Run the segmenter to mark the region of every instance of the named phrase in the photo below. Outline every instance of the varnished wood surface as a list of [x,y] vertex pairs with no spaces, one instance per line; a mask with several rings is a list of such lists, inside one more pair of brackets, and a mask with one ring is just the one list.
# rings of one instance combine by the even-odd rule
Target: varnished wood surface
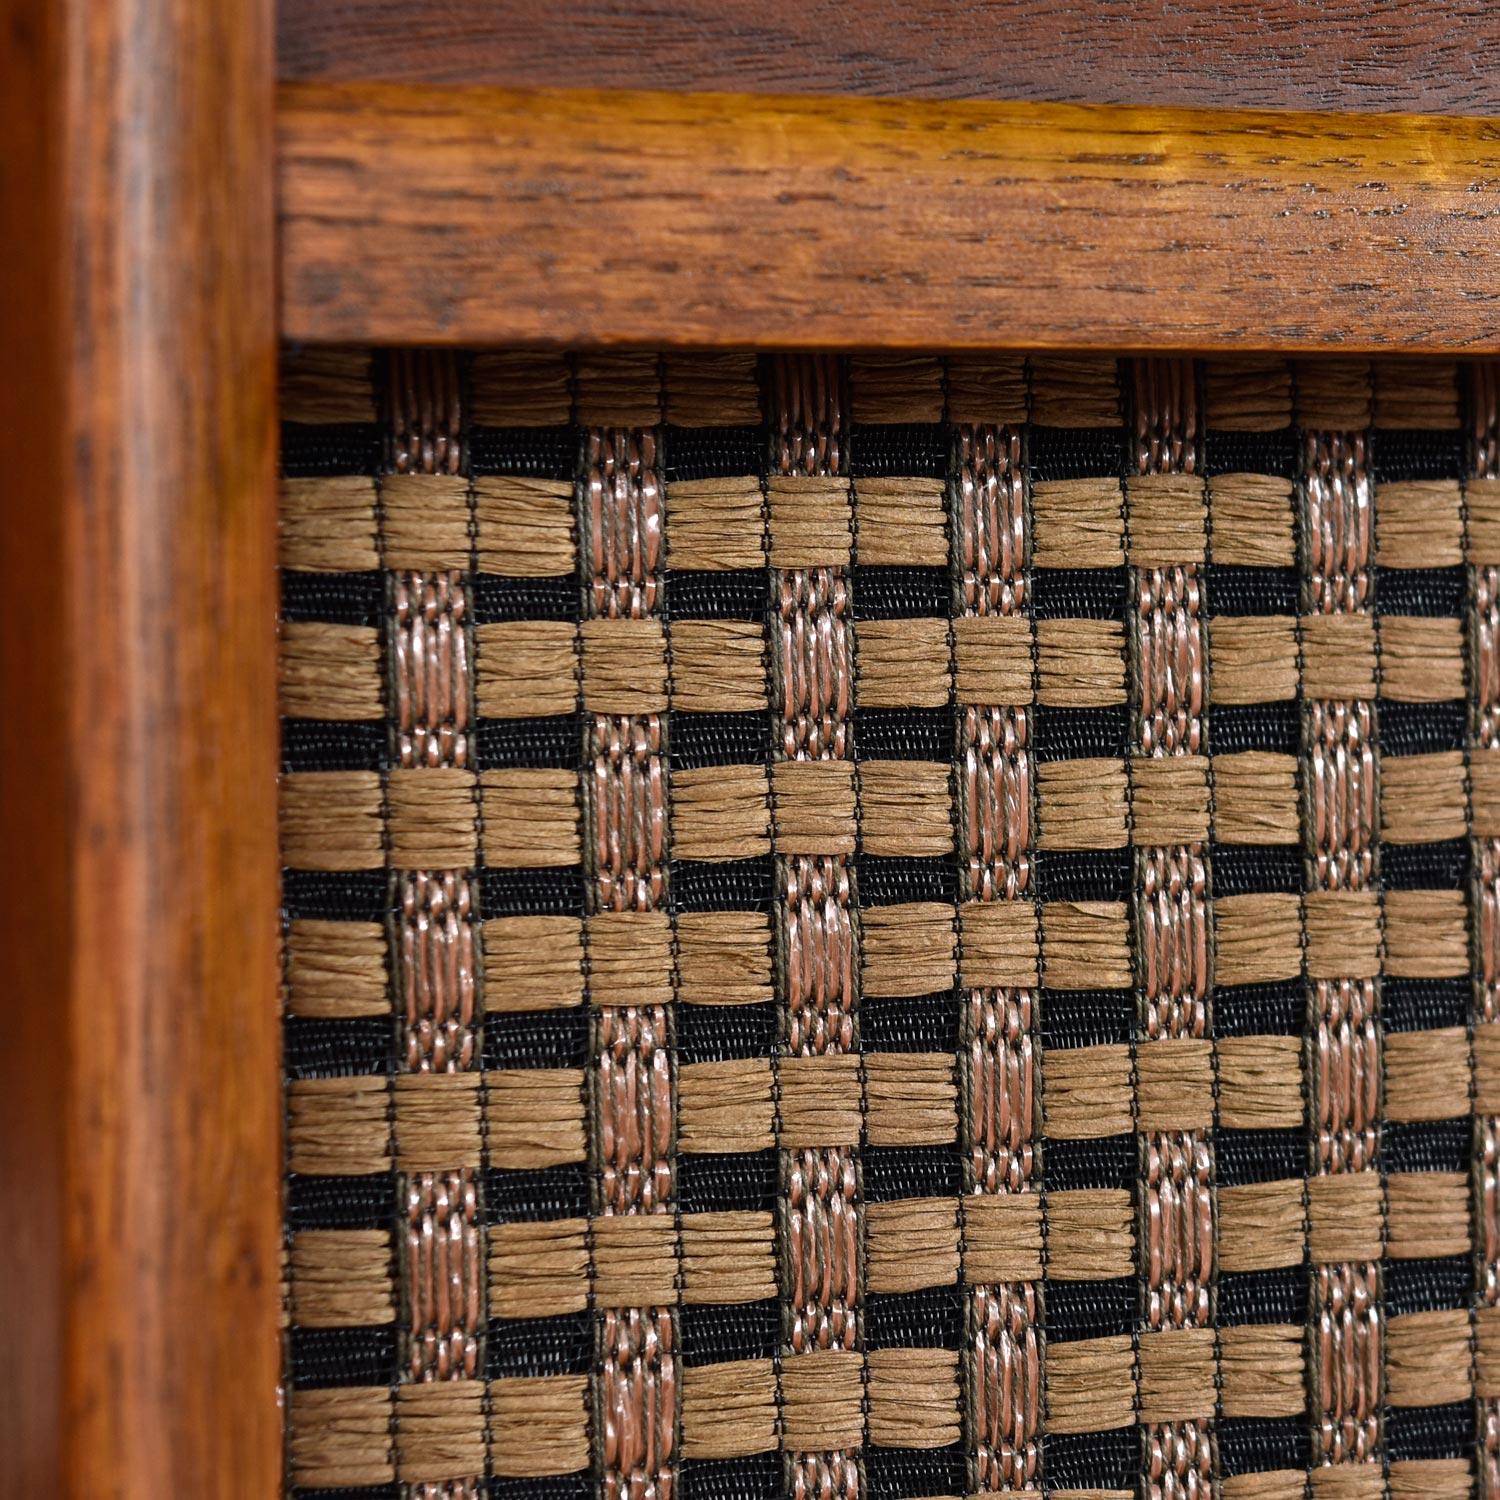
[[282,327],[290,337],[327,341],[963,348],[977,346],[1211,349],[1500,350],[1500,123],[1455,119],[625,93],[284,84],[278,109]]
[[1231,107],[1500,114],[1500,8],[1483,0],[1056,0],[714,0],[366,0],[281,0],[278,69],[283,79],[608,87]]
[[276,998],[274,408],[271,13],[261,0],[9,0],[4,88],[6,249],[0,378],[15,439],[6,474],[4,677],[9,724],[0,772],[11,893],[4,904],[7,1032],[0,1077],[7,1222],[0,1308],[8,1348],[0,1370],[0,1494],[100,1500],[276,1496],[280,1482],[278,1291],[280,1136]]

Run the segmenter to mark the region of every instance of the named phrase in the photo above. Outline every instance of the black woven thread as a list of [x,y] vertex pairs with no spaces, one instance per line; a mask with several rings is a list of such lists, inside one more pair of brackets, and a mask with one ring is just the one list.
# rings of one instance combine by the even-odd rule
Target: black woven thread
[[1125,612],[1129,585],[1127,570],[1123,566],[1116,568],[1084,569],[1038,569],[1030,577],[1030,599],[1034,616],[1038,620],[1085,618],[1101,620],[1119,620]]
[[678,1156],[676,1181],[678,1205],[684,1214],[736,1210],[771,1211],[776,1206],[779,1165],[777,1151],[771,1149],[757,1152],[701,1154],[685,1153]]
[[395,1030],[388,1014],[348,1018],[289,1017],[283,1022],[284,1070],[289,1079],[309,1079],[383,1074],[395,1070]]
[[293,1232],[308,1229],[371,1229],[388,1227],[392,1224],[397,1200],[395,1174],[390,1172],[353,1176],[328,1176],[292,1173],[287,1177],[285,1192],[285,1213],[287,1229]]
[[591,1475],[585,1469],[570,1474],[529,1478],[490,1478],[485,1483],[484,1493],[488,1500],[590,1500],[594,1493]]
[[1137,1008],[1131,991],[1049,990],[1040,1009],[1040,1037],[1045,1051],[1089,1046],[1126,1044],[1132,1036]]
[[734,764],[763,765],[769,758],[772,741],[770,720],[765,713],[687,713],[678,711],[672,714],[669,750],[673,767],[679,770]]
[[768,910],[774,894],[774,870],[769,855],[737,861],[713,862],[674,860],[671,865],[669,890],[674,909],[680,912],[730,910]]
[[958,992],[952,989],[915,997],[885,998],[869,995],[862,996],[860,1003],[860,1044],[863,1051],[871,1053],[954,1053],[959,1049],[961,1002]]
[[1437,1406],[1408,1408],[1386,1407],[1384,1430],[1386,1457],[1392,1462],[1449,1459],[1467,1457],[1475,1442],[1475,1406],[1470,1400]]
[[1382,1268],[1386,1315],[1392,1317],[1421,1312],[1467,1309],[1475,1290],[1473,1261],[1467,1255],[1407,1260],[1387,1260]]
[[[947,568],[860,566],[852,570],[851,591],[855,621],[938,617],[947,617],[953,585]],[[947,661],[936,657],[931,664],[935,676],[947,671]]]
[[781,1500],[783,1493],[783,1457],[777,1451],[724,1460],[683,1459],[679,1464],[678,1485],[683,1500]]
[[1225,1477],[1279,1470],[1307,1470],[1311,1464],[1311,1439],[1306,1417],[1222,1417],[1217,1428],[1221,1470]]
[[683,1304],[678,1311],[680,1344],[684,1366],[691,1367],[773,1357],[780,1343],[782,1328],[781,1306],[777,1298],[748,1303],[728,1304]]
[[1209,429],[1204,432],[1204,468],[1207,475],[1249,472],[1291,479],[1297,471],[1298,459],[1297,434],[1294,429],[1287,428],[1268,432],[1249,432]]
[[582,718],[577,713],[526,719],[483,719],[478,722],[475,732],[475,755],[478,769],[521,768],[573,769],[577,766],[584,733]]
[[856,757],[860,760],[911,760],[944,762],[952,760],[954,745],[953,714],[948,708],[920,709],[857,709],[853,716]]
[[955,1197],[962,1191],[963,1161],[959,1148],[954,1146],[910,1147],[886,1147],[866,1146],[861,1155],[863,1197],[867,1203],[874,1203],[926,1197]]
[[1133,1276],[1114,1279],[1089,1281],[1047,1281],[1045,1293],[1045,1322],[1048,1341],[1054,1343],[1118,1336],[1130,1333],[1136,1323],[1137,1288]]
[[1137,1176],[1137,1141],[1135,1135],[1120,1135],[1081,1140],[1044,1139],[1042,1153],[1042,1179],[1048,1191],[1133,1187]]
[[856,862],[856,877],[860,907],[872,907],[911,902],[929,902],[953,905],[957,899],[957,868],[952,858],[928,858],[860,855]]
[[1047,1476],[1049,1491],[1080,1489],[1115,1491],[1134,1489],[1140,1469],[1140,1429],[1132,1426],[1099,1433],[1069,1434],[1045,1433],[1041,1439],[1043,1471]]
[[1389,1172],[1466,1172],[1471,1165],[1472,1137],[1472,1121],[1467,1113],[1453,1119],[1416,1122],[1385,1122],[1382,1127],[1386,1165]]
[[1034,737],[1034,753],[1039,763],[1063,759],[1098,758],[1121,760],[1128,754],[1129,735],[1129,709],[1124,705],[1095,708],[1066,708],[1040,705],[1033,709]]
[[1079,428],[1032,425],[1027,430],[1027,457],[1035,480],[1045,481],[1087,477],[1119,477],[1125,472],[1125,435],[1121,427]]
[[1208,716],[1209,749],[1215,756],[1257,751],[1296,755],[1300,748],[1301,727],[1298,704],[1290,702],[1211,707]]
[[284,869],[282,877],[282,909],[289,920],[338,920],[376,922],[383,920],[391,909],[390,882],[385,869],[348,872],[325,872]]
[[1266,892],[1301,892],[1303,884],[1303,860],[1300,850],[1291,846],[1245,846],[1214,844],[1211,848],[1213,892],[1217,897]]
[[662,467],[667,483],[713,478],[758,475],[763,471],[766,449],[765,434],[763,428],[750,426],[691,428],[668,425],[662,429]]
[[394,1381],[397,1375],[398,1335],[394,1324],[370,1328],[291,1328],[289,1342],[289,1368],[291,1383],[299,1389],[383,1385]]
[[726,570],[713,572],[699,571],[668,571],[665,580],[665,610],[671,619],[726,619],[757,623],[764,619],[769,599],[768,577],[764,570]]
[[772,1003],[737,1005],[680,1005],[675,1012],[677,1061],[682,1064],[768,1057],[774,1045],[777,1021],[776,1008]]
[[1298,981],[1255,985],[1215,988],[1213,1001],[1215,1032],[1221,1038],[1268,1035],[1301,1035],[1305,1025],[1307,1002],[1305,990]]
[[509,578],[492,575],[476,575],[471,582],[474,621],[478,625],[534,620],[573,622],[580,617],[581,601],[578,583],[570,577],[526,578]]
[[1299,609],[1300,580],[1296,567],[1248,567],[1208,564],[1203,569],[1205,613],[1210,617],[1277,616],[1295,616]]
[[583,873],[580,867],[558,869],[550,868],[522,869],[484,869],[479,872],[480,918],[517,915],[582,915],[584,907]]
[[586,1217],[590,1204],[590,1185],[586,1167],[579,1162],[554,1167],[535,1169],[512,1169],[490,1168],[484,1173],[484,1190],[481,1199],[487,1221],[494,1224],[513,1222],[534,1222]]
[[525,1012],[502,1012],[489,1015],[484,1022],[483,1069],[582,1068],[588,1060],[589,1016],[583,1007]]
[[958,1445],[935,1449],[903,1449],[868,1446],[862,1454],[868,1500],[913,1500],[918,1497],[962,1494],[965,1478],[966,1451]]
[[550,1317],[490,1320],[486,1340],[486,1372],[489,1379],[586,1374],[592,1368],[594,1348],[593,1317],[588,1311]]
[[1369,445],[1372,474],[1376,484],[1407,480],[1458,479],[1464,473],[1464,434],[1458,430],[1437,431],[1379,428],[1370,435]]
[[281,572],[281,616],[284,623],[317,622],[372,627],[380,625],[384,604],[385,576],[379,571],[330,573],[293,571],[288,569]]
[[285,772],[322,771],[367,771],[384,769],[388,763],[389,734],[385,723],[373,721],[282,719],[282,768]]
[[854,478],[891,476],[941,478],[946,476],[951,442],[950,431],[945,425],[936,423],[907,423],[879,424],[853,423],[850,428],[849,449],[849,473]]
[[1416,704],[1397,703],[1382,699],[1377,706],[1382,756],[1400,756],[1460,750],[1464,748],[1467,726],[1468,709],[1463,701]]
[[1459,566],[1444,568],[1422,569],[1375,568],[1375,610],[1381,616],[1462,617],[1466,601],[1467,582],[1465,569]]
[[1038,899],[1045,901],[1125,900],[1132,890],[1133,854],[1128,847],[1106,850],[1040,850],[1033,856],[1036,875]]
[[867,1293],[865,1305],[865,1344],[868,1349],[895,1347],[958,1349],[962,1343],[966,1308],[966,1293],[955,1285],[899,1293]]
[[525,476],[561,481],[572,480],[578,468],[583,444],[583,430],[569,426],[523,427],[502,428],[476,425],[470,428],[468,434],[469,469],[474,476],[501,475]]
[[1441,890],[1461,890],[1467,888],[1471,869],[1470,842],[1467,838],[1413,845],[1382,844],[1379,865],[1382,883],[1388,889]]
[[1218,1283],[1217,1318],[1222,1327],[1255,1324],[1303,1325],[1308,1318],[1310,1291],[1310,1270],[1305,1263],[1295,1265],[1247,1272],[1221,1272]]
[[325,477],[344,475],[374,475],[381,467],[384,454],[384,429],[377,423],[303,424],[290,421],[281,423],[281,471],[286,478]]
[[1466,977],[1449,979],[1408,979],[1386,978],[1381,986],[1381,1018],[1387,1032],[1425,1031],[1464,1026],[1467,1021],[1472,982]]
[[1307,1166],[1307,1146],[1305,1133],[1300,1130],[1253,1130],[1220,1128],[1215,1134],[1217,1179],[1225,1187],[1284,1180],[1303,1177]]

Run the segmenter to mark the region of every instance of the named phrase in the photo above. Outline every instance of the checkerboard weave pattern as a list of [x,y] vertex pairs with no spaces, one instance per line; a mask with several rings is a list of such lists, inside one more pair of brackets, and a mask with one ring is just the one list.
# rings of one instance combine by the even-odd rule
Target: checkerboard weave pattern
[[286,358],[283,644],[289,1483],[293,1495],[525,1500],[896,1500],[1010,1490],[1250,1500],[1500,1495],[1500,376],[1490,363],[973,357],[530,355],[302,351]]

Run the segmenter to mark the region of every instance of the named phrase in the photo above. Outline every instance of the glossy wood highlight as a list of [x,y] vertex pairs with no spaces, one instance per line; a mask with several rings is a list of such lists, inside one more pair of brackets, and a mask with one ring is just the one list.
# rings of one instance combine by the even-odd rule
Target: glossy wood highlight
[[291,338],[358,342],[1081,348],[1482,351],[1500,350],[1500,123],[1420,117],[760,98],[728,95],[425,88],[376,85],[284,85],[279,98],[282,327]]
[[1170,105],[1181,106],[1500,114],[1500,11],[1486,0],[1269,0],[1251,7],[1238,0],[860,0],[658,0],[648,7],[628,0],[284,0],[279,18],[278,67],[282,79],[387,81],[508,86],[572,86]]
[[275,482],[271,13],[261,0],[9,0],[4,87],[7,157],[0,184],[11,235],[4,261],[0,380],[17,441],[6,476],[4,678],[10,715],[0,777],[12,889],[4,910],[10,1028],[0,1056],[0,1146],[9,1210],[0,1313],[10,1346],[0,1374],[0,1493],[68,1497],[266,1497],[279,1493],[279,1186],[281,1174],[276,933]]

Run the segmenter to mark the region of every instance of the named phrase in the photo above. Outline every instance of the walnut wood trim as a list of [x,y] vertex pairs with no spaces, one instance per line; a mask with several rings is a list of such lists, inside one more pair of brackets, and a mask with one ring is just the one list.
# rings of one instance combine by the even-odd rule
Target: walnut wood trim
[[0,1172],[11,1209],[0,1247],[0,1322],[10,1342],[0,1379],[0,1492],[11,1495],[268,1497],[280,1491],[278,1282],[280,1150],[276,928],[275,481],[271,4],[257,0],[15,0],[8,6],[0,101],[6,152],[0,195],[11,247],[0,259],[0,393],[21,440],[7,462],[0,582],[10,603],[0,637],[9,726],[0,754],[0,839],[12,874],[3,916],[8,1036],[0,1052]]
[[939,347],[1485,351],[1500,349],[1495,191],[1500,184],[1500,126],[1491,121],[1419,117],[633,93],[283,84],[279,109],[282,329],[294,339],[367,342]]
[[1253,8],[1218,0],[865,0],[669,0],[647,6],[620,0],[289,0],[279,8],[278,65],[282,79],[532,86],[653,87],[663,89],[1195,106],[1500,114],[1500,76],[1490,62],[1500,50],[1500,12],[1486,0],[1266,0]]

